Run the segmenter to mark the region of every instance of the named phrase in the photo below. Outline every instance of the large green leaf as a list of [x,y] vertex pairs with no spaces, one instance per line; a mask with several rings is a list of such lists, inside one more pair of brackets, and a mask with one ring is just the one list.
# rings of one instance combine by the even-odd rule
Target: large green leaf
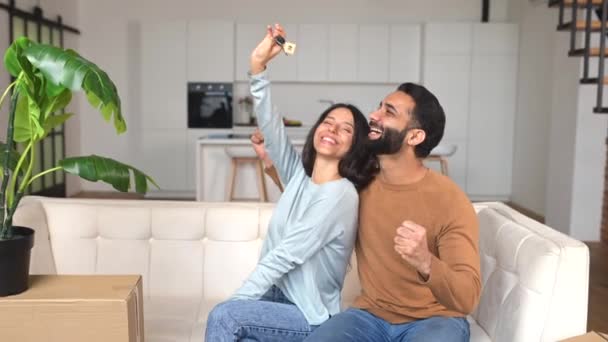
[[105,72],[96,65],[80,56],[72,50],[65,50],[44,44],[35,44],[26,48],[24,53],[28,60],[34,67],[39,69],[51,83],[68,88],[73,91],[84,90],[91,105],[100,111],[106,121],[110,121],[112,118],[117,134],[126,131],[126,124],[121,112],[121,103],[116,87]]
[[24,50],[26,49],[34,43],[25,37],[20,37],[13,42],[6,51],[4,57],[4,64],[8,72],[14,77],[18,77],[19,73],[23,71],[32,75],[32,71],[31,66],[27,59],[23,54]]
[[[21,156],[19,152],[13,149],[10,153],[9,160],[9,170],[14,171]],[[4,142],[0,142],[0,178],[2,178],[2,174],[4,170],[5,164],[5,159],[4,152],[6,148],[6,144]],[[27,160],[25,160],[20,170],[19,174],[22,175],[28,166]]]
[[19,84],[17,88],[20,94],[17,105],[14,122],[14,133],[13,140],[17,142],[24,142],[30,140],[36,140],[40,138],[44,135],[44,130],[42,126],[40,117],[41,111],[39,106],[28,86],[24,84]]
[[92,155],[87,156],[67,158],[59,162],[59,166],[65,171],[71,174],[77,175],[80,177],[93,182],[102,181],[113,186],[116,190],[127,192],[131,187],[131,183],[130,172],[132,172],[134,177],[136,193],[146,193],[148,189],[148,182],[159,188],[153,179],[134,167],[124,164],[109,158]]
[[67,121],[67,120],[75,114],[72,113],[65,113],[63,114],[49,115],[46,119],[43,126],[45,134],[45,136],[49,134],[53,128],[54,128],[61,125]]
[[33,67],[25,55],[25,50],[36,44],[25,37],[20,37],[13,42],[6,51],[4,58],[5,65],[7,69],[12,76],[20,78],[20,83],[26,85],[29,91],[30,96],[38,94],[42,92],[43,75],[35,71]]
[[61,92],[66,91],[66,90],[71,92],[70,90],[60,85],[57,85],[52,82],[47,82],[45,87],[46,95],[50,98],[58,96]]
[[27,141],[31,139],[32,135],[29,122],[28,99],[26,96],[20,96],[18,100],[15,115],[13,136],[13,140],[17,142],[23,142]]
[[61,92],[55,96],[48,96],[45,94],[43,102],[41,106],[42,113],[43,115],[41,119],[45,120],[52,114],[56,112],[65,108],[70,102],[72,98],[71,90],[64,88]]

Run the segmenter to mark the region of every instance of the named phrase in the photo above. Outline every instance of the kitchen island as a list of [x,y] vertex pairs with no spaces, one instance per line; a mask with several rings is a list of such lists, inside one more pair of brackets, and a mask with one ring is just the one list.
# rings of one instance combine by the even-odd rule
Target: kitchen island
[[[228,200],[227,193],[231,175],[231,156],[255,157],[255,153],[250,142],[248,134],[220,134],[204,136],[196,141],[196,201],[219,202]],[[235,188],[235,196],[241,198],[255,198],[259,196],[257,188],[255,167],[251,164],[238,166]],[[280,196],[280,192],[278,188],[269,177],[265,176],[269,202],[276,202]],[[302,150],[305,140],[305,135],[299,132],[290,136],[292,143],[298,151]]]

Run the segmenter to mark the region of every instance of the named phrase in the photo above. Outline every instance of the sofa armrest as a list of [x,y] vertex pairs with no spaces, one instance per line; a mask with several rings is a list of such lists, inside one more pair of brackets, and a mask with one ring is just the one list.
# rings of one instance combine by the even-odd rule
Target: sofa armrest
[[480,221],[480,250],[482,266],[483,290],[479,306],[473,316],[493,340],[525,340],[554,341],[581,334],[586,331],[589,282],[589,251],[585,244],[528,217],[502,203],[501,202],[475,203]]

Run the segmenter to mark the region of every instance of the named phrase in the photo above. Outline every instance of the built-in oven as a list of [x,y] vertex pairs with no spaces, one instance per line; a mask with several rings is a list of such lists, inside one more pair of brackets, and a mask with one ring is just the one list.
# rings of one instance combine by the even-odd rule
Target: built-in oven
[[188,82],[188,128],[232,128],[233,120],[233,108],[232,104],[233,98],[233,87],[231,83],[212,83],[210,82],[202,83]]

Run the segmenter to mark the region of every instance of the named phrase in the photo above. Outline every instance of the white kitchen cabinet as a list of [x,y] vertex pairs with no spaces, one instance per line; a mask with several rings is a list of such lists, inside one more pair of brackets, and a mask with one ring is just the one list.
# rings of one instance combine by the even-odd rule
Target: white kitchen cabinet
[[358,67],[357,72],[357,81],[361,82],[378,83],[385,83],[388,81],[389,63],[389,25],[359,25]]
[[477,55],[473,56],[471,92],[470,127],[469,131],[467,193],[478,195],[508,195],[511,191],[511,186],[514,121],[516,106],[517,59],[510,55],[502,55],[489,56]]
[[[465,192],[467,185],[467,140],[453,140],[443,138],[440,144],[442,146],[456,146],[456,151],[451,157],[447,157],[448,165],[448,176]],[[424,161],[425,165],[433,169],[438,172],[441,172],[440,163],[437,161]]]
[[414,82],[420,82],[421,36],[421,29],[420,25],[391,25],[389,41],[390,45],[389,49],[390,53],[389,58],[389,82],[393,83]]
[[[273,81],[296,81],[298,78],[298,73],[297,69],[298,65],[297,61],[299,57],[300,52],[296,46],[296,51],[294,55],[287,55],[283,53],[279,54],[271,63],[272,63],[269,67],[269,75]],[[298,29],[298,25],[290,24],[284,24],[283,27],[286,33],[286,40],[294,42],[297,44],[299,38]],[[259,42],[263,37],[263,32],[257,40]]]
[[329,65],[328,70],[328,80],[334,82],[352,82],[356,81],[358,58],[358,35],[359,29],[357,24],[333,24],[329,26],[329,46],[327,50],[329,55],[328,60]]
[[160,23],[142,23],[141,68],[140,72],[141,82],[141,122],[144,130],[153,129],[187,129],[187,105],[186,100],[187,96],[186,57],[186,22],[182,21]]
[[263,36],[267,26],[263,24],[236,24],[236,40],[235,73],[235,79],[239,81],[248,81],[249,61],[251,53]]
[[469,127],[469,115],[470,109],[469,105],[470,91],[471,63],[472,56],[468,55],[455,56],[437,55],[430,55],[425,57],[424,74],[423,84],[437,97],[445,112],[446,116],[446,125],[444,139],[449,139],[462,141],[467,139]]
[[456,144],[458,149],[454,156],[449,158],[451,176],[467,193],[473,199],[484,200],[488,199],[501,200],[508,199],[511,192],[511,182],[513,142],[513,132],[516,98],[517,59],[518,42],[517,25],[507,24],[430,23],[425,25],[423,40],[424,51],[423,84],[438,97],[446,113],[446,130],[442,144]]
[[473,24],[473,55],[517,55],[518,51],[518,38],[519,32],[518,25],[503,23],[494,23],[490,24],[486,23]]
[[150,129],[142,132],[142,138],[140,156],[142,169],[146,170],[164,192],[171,191],[179,191],[192,190],[192,188],[188,188],[186,179],[187,175],[186,167],[187,161],[186,155],[187,151],[187,129]]
[[234,78],[234,23],[225,21],[203,20],[205,21],[189,21],[187,27],[187,66],[188,80],[192,82],[232,82]]
[[472,36],[473,24],[465,23],[430,23],[425,25],[425,55],[470,55],[472,52]]
[[[269,72],[272,81],[298,82],[338,82],[361,83],[401,83],[407,81],[419,82],[421,66],[421,25],[397,25],[315,24],[301,24],[299,25],[285,25],[289,41],[297,42],[297,50],[294,56],[280,56],[272,62]],[[236,24],[236,80],[246,81],[249,65],[249,55],[261,38],[266,25],[256,24]]]
[[298,26],[297,57],[297,73],[298,81],[317,82],[323,82],[328,80],[328,58],[329,36],[328,38],[329,29],[327,25],[313,24],[302,24]]

